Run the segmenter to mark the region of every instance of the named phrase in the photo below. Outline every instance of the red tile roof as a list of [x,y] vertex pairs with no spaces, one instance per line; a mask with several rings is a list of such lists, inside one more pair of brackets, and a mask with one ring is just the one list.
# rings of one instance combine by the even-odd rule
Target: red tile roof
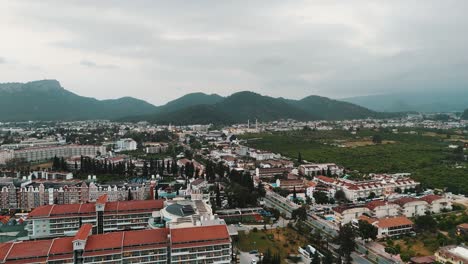
[[14,244],[15,243],[2,243],[4,244],[0,244],[0,262],[3,262],[10,250]]
[[377,207],[384,206],[388,204],[393,204],[393,203],[385,201],[379,200],[376,200],[372,201],[366,204],[366,207],[370,209],[370,210],[374,210]]
[[[38,207],[31,212],[28,216],[29,218],[60,217],[73,217],[73,216],[86,214],[87,215],[91,215],[95,213],[95,203],[86,203],[82,204],[75,204],[53,205],[47,205]],[[130,213],[138,211],[141,212],[148,212],[161,209],[164,207],[164,200],[135,200],[133,201],[129,201],[107,202],[105,206],[105,214],[110,212],[121,213]]]
[[123,238],[125,232],[110,232],[112,233],[107,233],[103,234],[95,235],[88,237],[88,239],[85,247],[85,251],[101,250],[108,249],[120,248],[122,244]]
[[420,199],[425,201],[430,204],[431,204],[435,201],[437,200],[444,199],[444,197],[437,195],[428,195],[426,196],[420,198]]
[[419,201],[418,199],[411,197],[405,197],[392,201],[395,203],[401,206],[403,206],[408,203],[412,202]]
[[322,181],[329,183],[332,183],[336,181],[332,178],[325,176],[317,176],[315,177]]
[[182,243],[194,242],[194,243],[210,241],[217,241],[215,240],[223,241],[230,238],[227,228],[227,226],[223,225],[215,225],[213,226],[194,227],[186,228],[178,228],[170,230],[171,236],[171,241],[173,244]]
[[18,259],[22,258],[43,257],[47,257],[50,248],[52,244],[53,240],[39,240],[37,241],[26,241],[14,244],[8,255],[7,259],[11,258]]
[[124,247],[131,247],[143,245],[163,243],[167,244],[167,240],[169,232],[169,229],[165,228],[160,228],[162,229],[145,230],[126,232],[125,233],[123,244]]
[[54,239],[49,251],[49,255],[64,254],[69,253],[73,253],[73,246],[72,241],[75,240],[71,237],[68,237],[64,238],[60,238]]
[[[169,241],[168,234],[171,233],[172,247],[177,248],[184,248],[188,247],[230,243],[230,237],[226,225],[217,225],[215,226],[206,226],[175,229],[170,230],[166,228],[148,230],[117,232],[89,236],[86,243],[84,256],[91,256],[115,254],[125,251],[131,251],[155,248],[164,248],[168,246]],[[68,237],[45,240],[41,240],[9,243],[0,243],[0,262],[6,261],[9,263],[24,263],[32,261],[27,258],[34,258],[34,262],[44,262],[51,260],[69,259],[73,257],[73,242],[77,236],[81,238],[81,234],[78,234],[74,237]],[[86,227],[79,230],[84,230],[88,227]]]
[[81,226],[81,227],[75,235],[73,239],[74,240],[87,240],[88,237],[91,233],[93,227],[92,224],[85,224]]
[[383,218],[379,219],[376,225],[381,228],[385,228],[401,226],[406,225],[413,225],[413,222],[406,217],[404,216],[396,216],[398,217],[387,218]]
[[107,203],[108,199],[108,195],[106,194],[105,194],[101,196],[97,199],[96,203],[99,204],[103,204]]

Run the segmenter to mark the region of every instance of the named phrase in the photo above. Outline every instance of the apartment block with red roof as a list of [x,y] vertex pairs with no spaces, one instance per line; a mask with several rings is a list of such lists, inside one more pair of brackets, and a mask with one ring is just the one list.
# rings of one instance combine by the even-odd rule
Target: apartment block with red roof
[[405,216],[401,216],[382,218],[373,218],[365,216],[362,216],[358,219],[361,220],[366,221],[378,228],[377,238],[381,238],[386,237],[399,236],[404,235],[410,233],[413,229],[413,222]]
[[230,263],[231,255],[231,241],[226,225],[200,226],[190,228],[172,229],[166,228],[146,230],[125,231],[94,235],[91,234],[93,228],[91,224],[85,224],[79,230],[74,237],[70,237],[31,241],[0,243],[0,263],[49,263],[53,264],[64,263],[184,263]]
[[35,209],[28,215],[27,224],[28,234],[30,238],[41,238],[67,236],[74,235],[81,226],[88,223],[93,225],[94,234],[101,234],[106,232],[142,229],[146,228],[149,220],[153,212],[161,210],[164,205],[163,200],[146,200],[130,201],[108,202],[106,195],[100,197],[96,203],[90,203],[59,205],[51,205],[41,206]]
[[170,229],[171,248],[170,253],[171,259],[171,263],[224,263],[229,264],[231,260],[231,239],[226,225],[212,225],[214,226],[196,227]]

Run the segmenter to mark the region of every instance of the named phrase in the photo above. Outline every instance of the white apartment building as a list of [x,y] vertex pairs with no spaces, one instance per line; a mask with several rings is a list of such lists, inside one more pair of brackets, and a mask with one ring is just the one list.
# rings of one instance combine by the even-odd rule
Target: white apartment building
[[398,216],[400,212],[400,207],[398,204],[386,201],[378,200],[374,201],[373,201],[366,204],[366,207],[371,210],[371,216],[376,218],[380,218]]
[[81,225],[87,223],[92,224],[93,228],[95,234],[101,234],[105,232],[129,230],[140,229],[144,229],[148,226],[148,222],[152,215],[153,211],[160,211],[164,206],[163,200],[155,200],[107,202],[107,194],[100,197],[96,203],[69,204],[59,205],[48,205],[37,207],[28,215],[27,224],[28,236],[33,239],[40,238],[54,237],[75,235]]
[[24,159],[27,161],[35,161],[48,160],[57,157],[61,158],[62,157],[66,158],[74,156],[89,156],[94,157],[101,153],[105,153],[106,150],[104,146],[84,145],[65,145],[61,146],[43,147],[22,149],[13,151],[13,158],[17,158]]
[[344,168],[337,165],[333,163],[312,163],[310,164],[304,164],[299,166],[299,172],[301,175],[308,176],[312,176],[321,175],[324,171],[326,174],[329,170],[330,171],[332,175],[336,175],[340,176],[343,175],[344,169]]
[[279,155],[271,152],[259,150],[252,150],[248,152],[249,156],[257,160],[258,161],[273,159],[279,158],[281,156]]
[[376,197],[382,196],[386,196],[395,192],[398,187],[402,191],[409,189],[413,189],[420,184],[409,178],[399,178],[395,179],[386,175],[382,178],[364,181],[355,181],[339,178],[333,178],[325,176],[317,176],[316,179],[319,182],[323,184],[334,188],[338,190],[343,190],[348,200],[355,202],[360,199],[367,199],[373,192]]
[[366,207],[353,207],[339,206],[333,208],[336,223],[346,224],[351,222],[356,219],[365,214],[369,215],[371,214],[371,210]]
[[287,218],[291,218],[292,216],[292,212],[300,207],[300,206],[294,203],[288,199],[272,191],[267,191],[267,192],[264,199],[265,205],[267,207],[277,209],[280,213],[284,214]]
[[409,217],[421,216],[425,215],[428,210],[428,206],[429,204],[425,201],[410,197],[404,197],[406,198],[401,198],[394,201],[392,201],[400,206],[400,214]]
[[116,144],[116,151],[129,151],[136,150],[137,148],[137,142],[134,140],[130,138],[125,138],[117,141],[116,140],[115,146]]

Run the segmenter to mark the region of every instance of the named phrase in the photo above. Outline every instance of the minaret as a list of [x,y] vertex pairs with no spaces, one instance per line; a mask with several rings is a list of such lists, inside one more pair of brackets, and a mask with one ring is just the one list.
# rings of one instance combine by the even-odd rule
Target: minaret
[[258,132],[258,120],[256,118],[256,122],[255,127]]
[[250,129],[250,120],[248,120],[248,129]]

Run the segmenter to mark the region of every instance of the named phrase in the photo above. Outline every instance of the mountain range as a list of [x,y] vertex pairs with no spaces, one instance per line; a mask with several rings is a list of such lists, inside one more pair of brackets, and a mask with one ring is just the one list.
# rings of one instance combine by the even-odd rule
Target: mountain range
[[66,90],[55,80],[43,80],[26,83],[12,83],[0,84],[0,121],[55,120],[77,120],[106,119],[124,121],[148,121],[157,123],[188,124],[203,124],[210,123],[225,124],[241,122],[252,120],[268,121],[291,118],[297,120],[329,120],[358,119],[370,117],[380,118],[394,116],[398,114],[381,113],[347,102],[340,101],[318,96],[309,96],[300,100],[295,100],[265,96],[252,92],[245,91],[236,93],[226,97],[213,94],[196,93],[188,94],[161,106],[155,106],[147,102],[130,97],[108,100],[99,100],[78,95]]
[[414,111],[417,112],[462,112],[468,105],[468,89],[443,89],[445,90],[432,91],[428,90],[420,91],[412,91],[396,93],[355,97],[342,99],[341,100],[360,105],[375,111],[388,112]]

